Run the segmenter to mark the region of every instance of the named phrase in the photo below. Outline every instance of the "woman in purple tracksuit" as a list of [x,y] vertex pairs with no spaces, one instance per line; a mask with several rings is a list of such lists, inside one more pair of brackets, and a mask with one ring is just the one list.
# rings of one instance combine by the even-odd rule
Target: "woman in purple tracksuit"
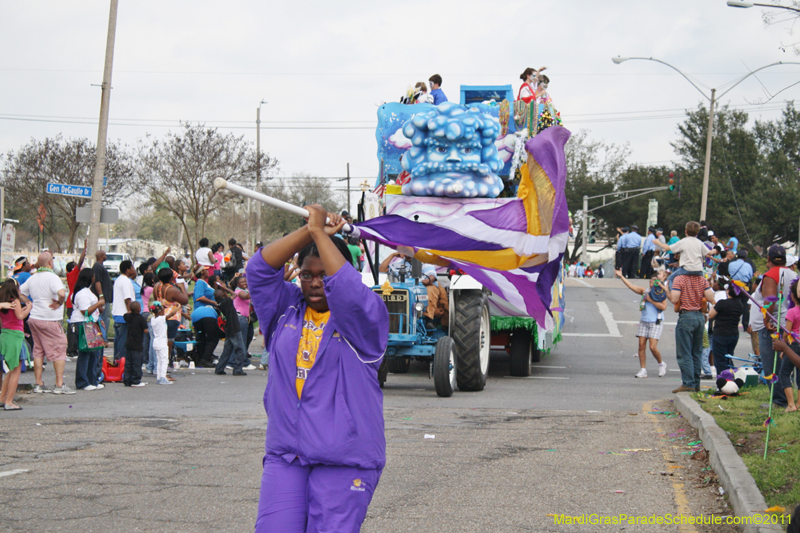
[[[360,274],[353,268],[345,242],[333,236],[344,224],[344,219],[315,205],[306,207],[309,213],[308,225],[266,246],[247,263],[247,276],[253,304],[270,353],[270,370],[264,400],[268,420],[262,482],[255,532],[359,532],[385,463],[383,397],[378,383],[377,374],[388,340],[388,312],[381,298],[362,282]],[[284,265],[298,252],[300,288],[284,280]]]

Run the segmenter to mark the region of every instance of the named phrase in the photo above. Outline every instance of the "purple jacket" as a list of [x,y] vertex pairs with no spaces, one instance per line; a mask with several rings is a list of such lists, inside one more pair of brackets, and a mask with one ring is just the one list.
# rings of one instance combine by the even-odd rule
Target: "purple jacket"
[[385,443],[382,393],[376,375],[387,345],[389,324],[388,312],[380,296],[363,284],[360,274],[350,264],[345,264],[336,274],[325,279],[324,288],[331,314],[324,331],[314,365],[303,388],[302,398],[298,401],[296,387],[296,358],[306,306],[301,290],[296,285],[283,281],[283,269],[277,271],[266,263],[259,251],[249,260],[246,271],[251,298],[270,354],[269,376],[263,403],[268,417],[266,454],[282,456],[289,462],[297,456],[302,464],[343,465],[368,469],[384,468],[385,462]]

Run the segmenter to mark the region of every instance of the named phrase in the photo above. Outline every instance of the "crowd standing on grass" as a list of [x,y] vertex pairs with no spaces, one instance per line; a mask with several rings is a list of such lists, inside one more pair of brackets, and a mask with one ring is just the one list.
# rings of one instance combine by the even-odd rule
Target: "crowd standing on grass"
[[[763,375],[770,380],[774,374],[778,381],[773,398],[774,403],[789,412],[798,410],[800,398],[795,396],[799,373],[794,362],[798,359],[787,356],[785,352],[800,353],[800,290],[796,256],[788,255],[784,246],[774,244],[766,250],[766,270],[760,273],[733,231],[721,236],[707,221],[691,221],[685,224],[682,239],[674,229],[667,240],[661,227],[649,227],[645,238],[639,235],[637,226],[617,228],[619,237],[615,259],[615,273],[627,287],[642,296],[642,316],[638,327],[640,369],[635,378],[647,377],[645,350],[648,338],[654,358],[659,362],[659,376],[663,376],[661,359],[657,346],[663,314],[660,303],[665,306],[667,302],[652,298],[657,286],[663,288],[679,317],[675,329],[676,353],[682,384],[672,392],[698,391],[701,379],[715,379],[719,373],[734,366],[731,359],[742,334],[749,336],[751,352],[757,356],[763,366]],[[582,262],[566,265],[568,277],[584,277],[586,267]],[[651,280],[649,290],[630,284],[629,279],[639,277]],[[779,333],[785,327],[789,332]]]

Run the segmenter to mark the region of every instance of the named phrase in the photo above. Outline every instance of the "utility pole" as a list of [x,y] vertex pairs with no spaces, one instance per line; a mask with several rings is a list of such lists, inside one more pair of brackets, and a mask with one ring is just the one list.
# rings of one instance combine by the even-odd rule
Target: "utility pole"
[[711,94],[709,112],[709,118],[707,134],[707,141],[704,172],[700,219],[701,221],[706,220],[709,179],[711,154],[713,131],[713,126],[715,99],[715,95],[716,89],[712,89]]
[[586,263],[588,262],[588,202],[589,198],[586,194],[583,197],[582,222],[582,241],[581,258],[581,262]]
[[[263,98],[257,109],[257,147],[256,178],[256,191],[262,194],[261,185],[261,163],[260,140],[260,111],[261,105],[267,103]],[[256,223],[255,242],[260,242],[262,235],[261,208],[261,202],[256,202]],[[252,253],[253,248],[248,248],[248,251]]]
[[103,79],[102,85],[101,104],[96,151],[96,158],[92,189],[91,206],[91,219],[90,223],[87,254],[93,256],[98,249],[103,192],[103,178],[106,166],[106,143],[108,123],[115,37],[118,0],[111,0]]
[[351,208],[350,189],[350,178],[349,161],[347,164],[347,209],[348,213],[352,216]]

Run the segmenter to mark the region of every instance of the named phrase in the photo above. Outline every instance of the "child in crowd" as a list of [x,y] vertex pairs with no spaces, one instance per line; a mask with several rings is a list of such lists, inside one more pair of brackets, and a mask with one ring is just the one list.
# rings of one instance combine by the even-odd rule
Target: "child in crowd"
[[218,289],[215,292],[215,299],[218,304],[218,310],[220,314],[220,318],[224,320],[224,329],[226,337],[222,353],[216,366],[215,373],[219,375],[226,374],[225,369],[230,359],[233,370],[233,375],[238,376],[243,376],[247,374],[242,370],[245,360],[244,345],[241,334],[241,329],[236,309],[232,300],[225,291]]
[[[785,410],[787,412],[797,411],[800,403],[800,391],[798,391],[797,401],[795,401],[791,374],[794,369],[795,373],[795,386],[798,382],[798,374],[800,374],[800,365],[796,365],[787,357],[782,356],[782,361],[780,366],[779,379],[779,385],[783,388],[787,398],[787,406]],[[800,336],[800,300],[797,295],[798,285],[798,279],[791,284],[791,296],[794,306],[786,313],[786,329],[795,335]],[[800,353],[800,341],[785,332],[785,342],[790,345],[791,350],[796,353]]]
[[157,379],[156,383],[162,385],[171,385],[172,383],[167,380],[166,373],[168,362],[167,320],[181,311],[181,306],[173,306],[166,316],[164,306],[158,301],[155,301],[150,308],[151,315],[150,328],[151,335],[153,336],[153,347],[156,353],[157,359],[156,375]]
[[144,349],[144,338],[149,332],[147,323],[144,317],[140,314],[141,308],[140,304],[135,301],[129,304],[130,312],[124,315],[124,319],[128,329],[125,349],[126,347],[127,354],[123,376],[123,382],[125,386],[138,387],[142,387],[147,384],[141,381]]
[[[153,295],[155,282],[157,281],[154,272],[148,271],[143,275],[142,284],[142,300],[144,311],[141,316],[149,323],[150,315],[149,311]],[[143,348],[145,353],[146,369],[149,375],[155,375],[157,360],[155,352],[153,348],[152,338],[148,329],[148,333],[144,337],[144,344]]]
[[708,249],[702,241],[697,238],[700,228],[700,224],[694,220],[686,223],[685,230],[686,237],[672,245],[664,244],[657,239],[652,242],[664,250],[676,254],[680,254],[679,267],[666,279],[670,290],[672,289],[672,282],[675,277],[682,275],[703,275],[703,262],[706,255],[715,253]]
[[24,339],[23,322],[33,308],[30,302],[24,295],[19,294],[17,280],[10,278],[0,286],[0,316],[2,322],[2,332],[0,332],[0,393],[0,403],[5,411],[23,410],[14,401],[23,362],[30,367],[30,355],[27,344]]
[[649,349],[659,364],[658,377],[664,377],[667,371],[667,365],[663,360],[657,346],[663,330],[663,317],[662,313],[667,307],[667,294],[663,284],[667,274],[661,269],[653,275],[650,281],[650,287],[646,289],[631,284],[623,275],[621,269],[614,272],[630,290],[642,296],[640,304],[641,315],[637,335],[639,341],[638,346],[638,353],[640,365],[640,369],[635,378],[647,378],[646,361],[646,349],[649,338]]

